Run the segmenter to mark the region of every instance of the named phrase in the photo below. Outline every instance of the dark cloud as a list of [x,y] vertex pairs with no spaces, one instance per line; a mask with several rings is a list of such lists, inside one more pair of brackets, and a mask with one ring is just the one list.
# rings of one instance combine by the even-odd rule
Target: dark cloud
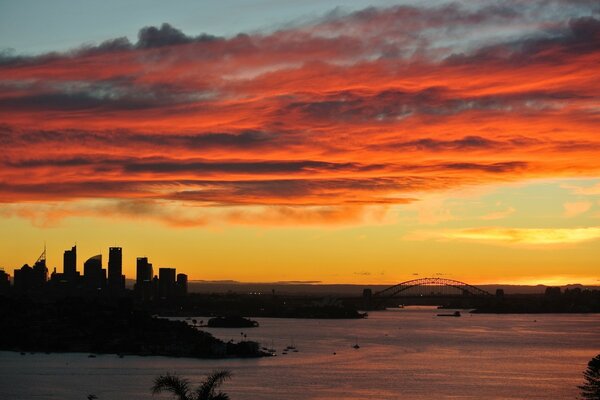
[[575,55],[598,51],[600,47],[600,20],[590,16],[571,19],[561,26],[538,34],[534,37],[525,37],[510,42],[487,46],[478,49],[472,53],[466,53],[453,54],[446,59],[446,63],[450,65],[461,65],[478,64],[482,65],[487,62],[508,63],[515,65],[532,65],[532,63],[569,63],[569,55]]
[[[311,205],[344,203],[349,204],[391,204],[408,202],[412,200],[404,197],[389,197],[385,194],[401,191],[422,189],[430,184],[428,180],[418,177],[392,177],[390,178],[377,178],[299,179],[285,179],[234,181],[186,181],[187,184],[198,186],[202,189],[178,190],[171,194],[172,199],[191,201],[205,201],[229,204],[298,204]],[[340,193],[344,192],[345,196],[340,197]]]
[[205,148],[252,148],[263,147],[278,139],[275,135],[259,131],[244,131],[239,133],[208,133],[192,135],[181,135],[175,134],[164,135],[136,134],[128,135],[126,139],[133,144],[152,143],[160,146],[169,147],[173,146],[191,149],[196,148],[200,149]]
[[11,202],[16,195],[20,199],[44,201],[58,199],[83,198],[115,198],[141,195],[143,194],[148,195],[148,190],[142,188],[144,182],[99,180],[87,181],[63,182],[49,179],[46,183],[16,183],[0,182],[0,202]]
[[527,168],[528,163],[519,161],[511,161],[509,162],[502,162],[489,164],[471,163],[453,163],[443,164],[439,166],[445,169],[454,170],[471,170],[487,172],[492,173],[502,173],[513,172],[517,170],[521,170]]
[[15,161],[7,161],[3,163],[6,166],[14,168],[26,168],[51,167],[78,167],[90,165],[95,162],[89,158],[85,157],[75,157],[71,158],[41,159],[31,159]]
[[[29,84],[21,84],[19,88],[22,94],[0,97],[0,107],[7,110],[24,111],[72,111],[77,110],[88,111],[92,110],[103,111],[126,111],[150,109],[159,107],[163,109],[185,103],[201,104],[198,91],[190,92],[181,87],[166,83],[142,85],[136,83],[134,78],[121,76],[110,79],[88,82],[64,82],[44,83],[36,82]],[[0,82],[0,91],[3,86]]]
[[494,152],[502,150],[523,149],[531,147],[544,145],[551,146],[559,145],[551,141],[544,141],[532,138],[522,137],[513,137],[490,139],[482,136],[470,135],[461,138],[453,139],[422,138],[414,140],[401,141],[395,140],[372,145],[368,148],[373,150],[388,151],[401,150],[412,151],[435,152],[476,151],[481,151]]
[[86,156],[55,158],[42,158],[11,160],[3,161],[4,165],[13,168],[30,168],[51,167],[58,168],[83,167],[88,166],[97,171],[110,171],[121,170],[128,174],[150,173],[157,174],[185,173],[200,174],[285,174],[331,172],[350,172],[373,171],[384,169],[384,164],[339,163],[309,160],[274,160],[252,161],[214,161],[156,158],[128,158],[109,156],[101,154]]
[[337,163],[307,160],[293,161],[223,161],[216,162],[176,160],[139,160],[125,162],[123,166],[125,172],[134,173],[180,173],[184,172],[201,174],[208,173],[259,174],[278,174],[310,172],[315,173],[327,171],[366,171],[383,167],[380,165],[363,165],[355,163]]
[[57,130],[51,131],[45,130],[18,132],[8,127],[0,128],[0,144],[11,145],[28,145],[43,144],[50,145],[54,144],[58,145],[67,143],[85,146],[96,146],[121,148],[125,146],[134,148],[147,147],[170,149],[174,148],[191,149],[244,149],[263,148],[285,142],[289,143],[291,139],[283,133],[276,134],[253,130],[247,130],[239,132],[209,132],[194,134],[150,133],[122,131],[104,131],[94,132],[79,130]]
[[385,150],[401,149],[412,150],[437,151],[474,150],[484,150],[497,149],[505,146],[502,142],[485,138],[480,136],[466,136],[462,138],[451,140],[442,140],[431,138],[425,138],[409,141],[396,141],[374,145],[370,147],[374,149]]
[[348,91],[329,94],[325,98],[299,102],[292,102],[277,112],[282,115],[295,112],[314,119],[338,121],[370,122],[377,121],[387,122],[405,118],[415,115],[441,116],[454,115],[462,112],[473,111],[490,111],[520,113],[536,110],[540,110],[555,107],[558,101],[565,100],[586,98],[580,94],[569,92],[535,91],[501,95],[469,96],[441,87],[432,87],[413,92],[394,90],[388,90],[373,94]]
[[[390,197],[389,193],[405,190],[417,190],[432,187],[431,179],[415,177],[349,179],[345,178],[333,179],[266,179],[242,181],[238,180],[144,180],[132,178],[128,180],[85,180],[65,182],[57,180],[40,183],[14,183],[0,182],[0,202],[10,202],[16,197],[21,200],[38,201],[56,200],[77,198],[166,199],[210,203],[222,205],[247,204],[309,205],[336,204],[395,204],[413,201],[409,198],[400,196]],[[135,207],[139,202],[131,203],[124,201],[124,207]],[[155,188],[160,188],[160,193],[156,193]],[[340,198],[340,192],[347,195]],[[444,183],[438,182],[442,188]]]
[[97,97],[85,92],[77,93],[49,93],[37,94],[8,98],[4,98],[0,99],[0,107],[9,110],[27,110],[31,111],[36,110],[63,111],[86,110],[96,109],[107,110],[138,110],[156,107],[160,105],[148,99],[122,98],[112,98],[108,96]]
[[170,46],[192,43],[193,42],[208,42],[221,39],[215,36],[206,34],[202,34],[196,37],[187,36],[181,31],[173,27],[167,23],[163,23],[160,28],[152,26],[142,28],[138,34],[138,41],[135,47],[142,49]]
[[138,34],[138,39],[137,48],[147,48],[167,46],[190,43],[192,39],[184,34],[179,30],[164,22],[160,28],[152,26],[142,28]]

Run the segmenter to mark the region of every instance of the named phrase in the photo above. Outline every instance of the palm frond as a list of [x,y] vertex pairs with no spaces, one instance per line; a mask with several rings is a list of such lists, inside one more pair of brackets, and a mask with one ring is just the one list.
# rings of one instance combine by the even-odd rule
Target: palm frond
[[581,398],[586,399],[600,399],[600,354],[593,358],[589,361],[587,369],[583,372],[585,384],[577,387],[581,390],[580,394]]
[[213,396],[212,399],[213,400],[230,400],[230,398],[226,393],[222,392],[219,392]]
[[[196,391],[198,400],[210,400],[215,399],[215,390],[226,380],[232,377],[232,373],[228,370],[218,370],[208,375],[206,379]],[[227,396],[226,398],[221,397],[221,399],[228,399],[227,394],[220,392],[219,395],[223,395]]]
[[170,392],[177,396],[178,396],[179,400],[189,400],[189,384],[188,380],[181,378],[176,375],[172,375],[168,373],[166,375],[162,375],[158,377],[154,380],[154,384],[152,388],[152,393],[156,394],[160,393],[164,391]]

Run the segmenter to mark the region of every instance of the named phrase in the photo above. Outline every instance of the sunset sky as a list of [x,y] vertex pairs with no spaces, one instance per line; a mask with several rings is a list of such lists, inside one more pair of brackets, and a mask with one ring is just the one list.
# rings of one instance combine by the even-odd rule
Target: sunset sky
[[443,276],[472,283],[600,284],[600,1],[523,0],[446,2],[326,1],[48,1],[0,1],[0,266],[10,273],[23,264],[34,262],[46,242],[49,266],[62,272],[62,252],[77,242],[79,271],[86,258],[102,252],[106,266],[108,246],[123,246],[124,272],[134,279],[136,256],[148,256],[155,267],[170,266],[188,274],[192,280],[301,281],[332,283],[397,283],[418,276]]

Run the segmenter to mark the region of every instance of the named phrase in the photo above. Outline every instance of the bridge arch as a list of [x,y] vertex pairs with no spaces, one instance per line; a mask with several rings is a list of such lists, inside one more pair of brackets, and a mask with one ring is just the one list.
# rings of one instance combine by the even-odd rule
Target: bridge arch
[[[423,278],[415,279],[403,282],[380,291],[373,294],[373,297],[380,298],[380,299],[401,296],[403,292],[405,292],[415,288],[450,288],[459,290],[462,296],[483,297],[493,296],[489,292],[466,283],[460,281],[449,279],[432,277],[434,278]],[[443,296],[445,294],[439,294]]]

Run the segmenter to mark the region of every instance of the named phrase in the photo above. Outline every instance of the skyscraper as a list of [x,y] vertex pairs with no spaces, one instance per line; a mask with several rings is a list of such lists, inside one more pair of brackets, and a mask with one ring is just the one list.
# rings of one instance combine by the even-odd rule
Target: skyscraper
[[150,282],[153,277],[153,268],[152,264],[148,262],[148,257],[138,257],[136,260],[136,287],[141,288],[144,282]]
[[188,285],[188,277],[186,274],[180,273],[181,274],[177,274],[177,279],[176,283],[177,289],[177,295],[181,297],[183,297],[187,295]]
[[124,279],[122,273],[122,247],[110,247],[109,250],[108,273],[108,285],[111,290],[124,290]]
[[65,280],[72,282],[74,281],[77,274],[76,267],[76,246],[73,246],[71,250],[65,250],[63,257],[63,275]]
[[135,290],[137,297],[143,301],[148,301],[154,298],[155,294],[153,278],[153,269],[152,264],[148,262],[148,257],[138,257],[136,260],[136,279]]
[[8,294],[10,291],[10,276],[2,269],[0,269],[0,294],[5,295],[3,294]]
[[39,289],[43,287],[46,282],[48,278],[48,270],[46,264],[46,247],[44,244],[44,249],[42,253],[34,264],[32,268],[32,279],[33,277],[32,286],[35,288]]
[[172,268],[159,268],[159,293],[160,297],[165,299],[172,298],[175,293],[176,287],[176,269]]
[[84,264],[84,279],[87,286],[94,289],[100,289],[104,288],[106,279],[105,271],[102,267],[102,257],[100,254],[89,258]]

